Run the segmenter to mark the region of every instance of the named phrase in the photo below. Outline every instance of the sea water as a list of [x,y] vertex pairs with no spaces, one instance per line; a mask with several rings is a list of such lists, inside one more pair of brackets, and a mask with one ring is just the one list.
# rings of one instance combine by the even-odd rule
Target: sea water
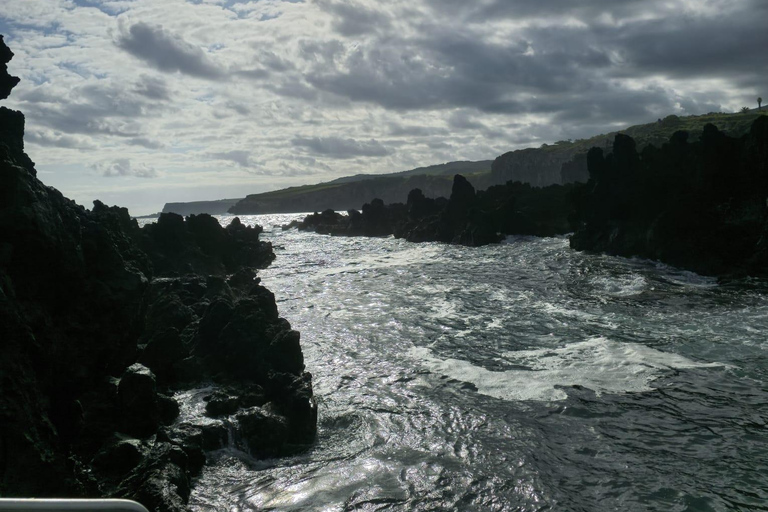
[[[414,244],[392,238],[332,237],[279,228],[297,215],[241,216],[243,222],[265,226],[263,239],[274,243],[277,260],[259,275],[276,296],[280,313],[300,332],[308,372],[312,372],[319,409],[318,440],[307,452],[284,459],[255,461],[232,449],[212,454],[190,497],[194,511],[300,510],[615,511],[694,511],[767,510],[768,490],[768,286],[752,279],[721,285],[716,280],[649,261],[580,253],[570,249],[567,238],[510,237],[501,244],[475,248],[430,243]],[[194,412],[192,392],[183,409]]]

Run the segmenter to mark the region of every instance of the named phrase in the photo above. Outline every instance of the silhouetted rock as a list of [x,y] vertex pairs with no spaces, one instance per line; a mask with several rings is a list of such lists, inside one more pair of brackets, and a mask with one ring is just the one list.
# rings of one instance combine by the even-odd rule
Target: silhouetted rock
[[[226,385],[241,409],[274,402],[274,413],[281,425],[280,435],[292,446],[306,446],[314,436],[317,421],[309,374],[305,372],[297,333],[279,316],[273,294],[260,285],[254,269],[266,267],[275,257],[270,244],[258,240],[261,228],[244,226],[237,218],[225,229],[211,216],[200,215],[188,218],[163,214],[158,223],[141,229],[125,208],[109,207],[96,200],[90,212],[40,182],[23,148],[23,114],[0,107],[0,341],[3,351],[0,361],[0,479],[0,496],[121,496],[137,499],[151,510],[185,511],[191,482],[206,460],[204,450],[221,448],[226,441],[226,427],[217,422],[206,426],[176,425],[180,405],[170,396],[174,390],[211,384]],[[0,86],[5,95],[16,82],[7,76],[5,64],[11,55],[0,40]]]
[[14,55],[10,49],[5,43],[1,34],[0,37],[0,100],[8,98],[12,89],[19,83],[20,79],[9,74],[7,70],[7,65]]
[[151,258],[156,275],[166,276],[181,275],[188,273],[217,274],[234,273],[243,267],[266,268],[275,257],[270,243],[259,240],[262,228],[258,226],[252,227],[243,225],[239,218],[234,218],[226,228],[222,228],[217,220],[208,214],[191,215],[185,218],[173,213],[162,213],[155,224],[149,224],[142,230],[139,245]]
[[243,450],[258,458],[266,458],[292,454],[294,450],[289,445],[290,436],[288,423],[282,415],[275,414],[266,409],[258,407],[255,407],[241,411],[236,415],[237,435],[237,442]]
[[660,149],[649,145],[639,154],[631,137],[618,135],[614,142],[613,152],[606,155],[599,149],[590,150],[587,158],[591,181],[577,189],[575,197],[576,211],[573,217],[575,231],[570,245],[577,249],[656,259],[701,273],[714,275],[739,274],[766,275],[765,235],[768,216],[768,118],[760,117],[755,121],[749,134],[737,139],[729,137],[712,125],[705,126],[699,141],[689,142],[688,133],[678,131]]
[[298,225],[299,229],[313,230],[319,233],[352,236],[382,236],[391,235],[413,242],[438,242],[477,246],[500,242],[504,234],[519,234],[541,236],[553,236],[567,233],[570,229],[569,216],[572,209],[570,193],[573,185],[538,188],[518,183],[509,183],[490,187],[485,191],[476,192],[473,186],[462,176],[456,174],[450,198],[427,199],[419,189],[412,190],[405,205],[398,204],[386,205],[378,201],[363,206],[362,213],[352,210],[345,216],[329,211],[307,217]]
[[122,430],[126,433],[140,437],[147,437],[155,433],[159,424],[160,416],[155,375],[142,364],[137,363],[127,368],[120,380],[118,387],[118,403],[123,417]]

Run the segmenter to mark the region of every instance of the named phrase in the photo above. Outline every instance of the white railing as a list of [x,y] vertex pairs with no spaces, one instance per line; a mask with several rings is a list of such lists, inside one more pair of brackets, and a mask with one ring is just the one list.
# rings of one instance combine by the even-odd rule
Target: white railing
[[93,511],[108,512],[148,512],[146,508],[135,501],[116,499],[14,499],[0,498],[0,512],[89,512]]

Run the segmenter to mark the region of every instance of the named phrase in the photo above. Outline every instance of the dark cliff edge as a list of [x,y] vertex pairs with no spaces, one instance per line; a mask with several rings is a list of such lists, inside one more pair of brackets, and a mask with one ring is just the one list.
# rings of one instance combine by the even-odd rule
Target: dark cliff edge
[[[156,223],[141,229],[125,208],[109,207],[97,201],[90,212],[39,181],[23,146],[24,115],[0,107],[0,293],[0,497],[122,497],[135,499],[154,511],[186,511],[192,480],[206,462],[207,452],[227,446],[230,430],[239,448],[258,458],[288,455],[311,444],[316,433],[316,408],[312,398],[311,375],[305,371],[298,333],[279,315],[272,292],[260,285],[256,270],[267,266],[275,258],[271,245],[260,240],[260,228],[246,227],[237,219],[224,229],[210,215],[184,217],[163,213]],[[205,398],[207,418],[180,420],[175,392],[212,385],[217,389]],[[8,76],[6,64],[13,55],[0,37],[0,96],[6,97],[18,80]]]
[[638,153],[636,142],[627,135],[616,135],[610,155],[605,155],[600,147],[591,150],[587,156],[590,181],[577,189],[574,200],[576,207],[573,217],[575,232],[571,239],[572,248],[626,256],[636,256],[657,260],[707,275],[728,276],[765,276],[768,272],[768,137],[768,116],[759,116],[752,124],[748,134],[737,138],[726,135],[711,124],[706,126],[697,141],[689,142],[688,132],[678,131],[662,147],[648,146]]

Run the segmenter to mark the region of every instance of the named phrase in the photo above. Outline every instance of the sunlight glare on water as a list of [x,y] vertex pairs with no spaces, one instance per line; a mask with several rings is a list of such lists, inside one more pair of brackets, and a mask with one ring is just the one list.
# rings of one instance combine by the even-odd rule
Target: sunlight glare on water
[[524,511],[759,510],[768,503],[766,343],[768,308],[764,287],[758,283],[719,285],[712,279],[651,262],[571,252],[566,238],[511,237],[502,244],[480,248],[408,243],[390,238],[340,238],[279,229],[296,215],[242,216],[244,222],[264,225],[264,239],[274,243],[277,260],[259,275],[276,296],[280,311],[300,333],[307,367],[313,374],[320,415],[317,443],[307,452],[287,459],[254,461],[227,450],[213,454],[193,490],[191,505],[194,510],[399,510]]

